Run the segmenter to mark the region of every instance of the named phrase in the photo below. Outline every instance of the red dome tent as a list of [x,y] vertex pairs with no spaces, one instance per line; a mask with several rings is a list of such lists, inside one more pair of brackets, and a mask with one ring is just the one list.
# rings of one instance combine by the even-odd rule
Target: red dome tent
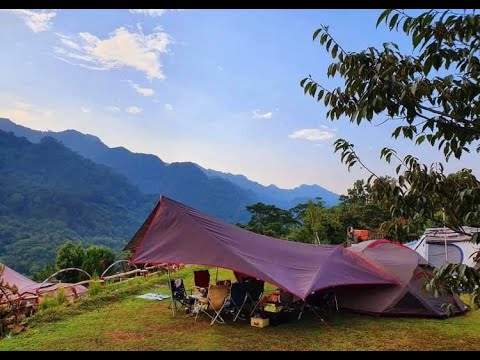
[[339,306],[358,312],[382,315],[397,316],[412,316],[443,317],[447,316],[444,304],[453,304],[453,314],[460,314],[466,311],[467,307],[458,297],[453,295],[436,297],[424,287],[426,280],[432,276],[433,267],[429,265],[427,260],[413,250],[406,246],[386,240],[372,240],[353,245],[350,249],[372,262],[397,278],[398,282],[397,286],[386,288],[373,287],[364,291],[355,291],[351,289],[344,288],[337,291]]

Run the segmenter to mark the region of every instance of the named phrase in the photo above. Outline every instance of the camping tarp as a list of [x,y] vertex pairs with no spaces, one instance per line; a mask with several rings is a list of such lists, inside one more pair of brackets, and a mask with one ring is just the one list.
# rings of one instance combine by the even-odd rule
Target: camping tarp
[[158,204],[126,247],[126,249],[136,249],[130,261],[137,264],[181,263],[209,265],[235,270],[273,284],[286,291],[303,299],[315,291],[327,288],[352,285],[371,285],[388,286],[397,283],[397,279],[375,264],[365,259],[360,255],[339,245],[318,245],[299,243],[260,235],[218,220],[166,197],[162,196]]

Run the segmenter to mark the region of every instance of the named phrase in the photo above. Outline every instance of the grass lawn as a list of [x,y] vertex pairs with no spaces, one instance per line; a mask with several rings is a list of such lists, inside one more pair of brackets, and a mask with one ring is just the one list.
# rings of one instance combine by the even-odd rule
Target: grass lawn
[[[444,320],[405,318],[384,318],[338,313],[326,320],[332,328],[328,330],[318,319],[304,315],[300,321],[295,321],[275,327],[252,328],[246,320],[210,326],[205,315],[195,323],[193,318],[178,313],[174,319],[167,300],[161,302],[135,298],[135,293],[157,292],[168,293],[165,276],[134,280],[130,284],[110,286],[101,293],[69,306],[47,309],[39,313],[33,320],[29,329],[19,335],[0,340],[0,350],[480,350],[480,311],[469,311],[467,315]],[[187,288],[191,283],[192,268],[185,268],[176,276],[187,278]],[[219,279],[232,278],[231,271],[220,270]]]

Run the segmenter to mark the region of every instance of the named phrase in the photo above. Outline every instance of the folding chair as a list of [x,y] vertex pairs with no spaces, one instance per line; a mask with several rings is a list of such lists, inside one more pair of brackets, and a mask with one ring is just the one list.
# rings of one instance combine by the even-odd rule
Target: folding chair
[[264,292],[264,281],[253,278],[249,278],[242,283],[245,287],[247,292],[247,301],[251,303],[251,310],[249,316],[251,316],[255,311],[259,304]]
[[170,286],[171,294],[172,298],[168,308],[171,308],[172,304],[177,312],[177,304],[179,304],[179,308],[185,307],[185,308],[189,309],[191,305],[189,297],[187,295],[183,281],[183,279],[178,279],[174,280],[170,280]]
[[[225,323],[225,320],[221,317],[221,313],[225,306],[229,298],[230,291],[229,286],[225,285],[210,285],[208,291],[206,298],[200,298],[197,303],[198,309],[195,319],[195,322],[201,313],[205,313],[211,320],[210,326],[216,322]],[[207,311],[212,311],[213,313],[212,315]]]
[[243,320],[246,318],[240,317],[242,312],[247,302],[248,296],[246,287],[241,283],[235,283],[231,285],[230,292],[230,296],[227,302],[225,309],[231,312],[233,317],[233,321],[236,321],[239,317]]
[[206,295],[207,292],[210,284],[210,274],[208,269],[203,269],[205,270],[200,270],[194,271],[194,286],[197,291],[205,295]]
[[317,311],[318,310],[324,313],[327,311],[331,311],[334,307],[338,311],[338,304],[335,292],[331,291],[323,292],[319,291],[311,294],[302,303],[299,314],[298,319],[299,321],[305,309],[306,308],[312,312],[316,316],[328,327],[328,325],[323,318]]

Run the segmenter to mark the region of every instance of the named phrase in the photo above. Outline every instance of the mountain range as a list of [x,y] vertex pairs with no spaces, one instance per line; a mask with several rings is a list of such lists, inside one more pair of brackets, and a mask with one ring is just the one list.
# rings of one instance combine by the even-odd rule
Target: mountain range
[[[97,137],[70,130],[58,132],[33,130],[16,124],[9,120],[0,118],[0,129],[26,138],[30,141],[36,143],[46,136],[59,140],[67,147],[75,151],[84,157],[100,164],[106,165],[126,177],[143,192],[149,194],[164,194],[186,203],[201,210],[207,211],[228,221],[241,221],[246,219],[246,214],[241,211],[227,210],[214,198],[209,197],[213,192],[221,191],[222,198],[229,191],[238,199],[233,202],[231,197],[224,198],[229,203],[231,208],[259,201],[287,209],[301,203],[320,196],[327,207],[335,205],[339,199],[338,195],[318,185],[301,185],[293,189],[282,189],[274,185],[265,186],[249,179],[245,176],[222,172],[210,169],[206,169],[192,162],[179,162],[168,164],[155,155],[148,154],[134,153],[122,147],[111,148],[106,145]],[[198,197],[202,192],[205,196]],[[184,186],[187,181],[188,189]]]

